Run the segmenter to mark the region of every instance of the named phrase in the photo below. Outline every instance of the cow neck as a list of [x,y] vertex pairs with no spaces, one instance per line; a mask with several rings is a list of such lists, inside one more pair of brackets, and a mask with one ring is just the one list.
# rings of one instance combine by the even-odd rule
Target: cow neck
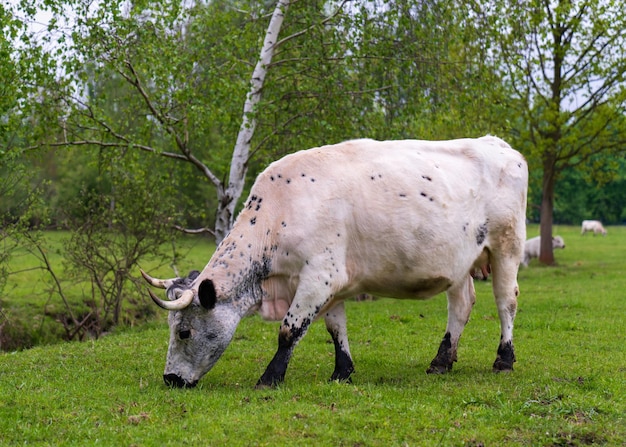
[[258,244],[245,238],[243,234],[232,232],[220,243],[206,269],[210,272],[207,276],[214,282],[219,302],[231,302],[241,316],[249,313],[252,309],[257,307],[261,304],[263,292],[261,286],[262,281],[268,277],[270,272],[272,247],[267,247],[263,244]]

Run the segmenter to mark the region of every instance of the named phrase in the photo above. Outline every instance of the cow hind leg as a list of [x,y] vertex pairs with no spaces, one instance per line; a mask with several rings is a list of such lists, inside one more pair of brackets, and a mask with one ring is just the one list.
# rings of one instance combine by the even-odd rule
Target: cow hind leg
[[459,340],[462,332],[469,319],[470,314],[476,298],[473,281],[469,273],[466,280],[460,284],[456,285],[449,289],[447,293],[448,303],[448,320],[445,334],[443,339],[440,344],[437,354],[426,371],[429,374],[442,374],[451,370],[454,362],[457,361],[457,349]]
[[331,336],[334,344],[335,352],[335,366],[330,381],[351,382],[351,375],[354,370],[354,366],[349,347],[347,333],[347,324],[344,303],[340,302],[333,308],[328,311],[325,315],[325,322],[327,330]]
[[493,365],[493,370],[497,372],[513,370],[513,363],[516,362],[513,343],[513,329],[517,306],[517,297],[519,294],[519,290],[516,278],[517,272],[517,266],[511,258],[499,262],[497,261],[492,264],[493,274],[493,291],[498,311],[501,327],[501,334],[496,359]]

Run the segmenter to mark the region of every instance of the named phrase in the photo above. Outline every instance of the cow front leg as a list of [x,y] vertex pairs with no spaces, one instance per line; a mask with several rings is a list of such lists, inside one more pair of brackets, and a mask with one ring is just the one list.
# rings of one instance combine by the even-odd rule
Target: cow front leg
[[335,365],[334,370],[331,376],[330,381],[352,382],[350,377],[354,370],[354,366],[349,347],[347,333],[347,322],[343,300],[325,314],[325,321],[326,327],[332,338],[335,350]]
[[462,332],[469,319],[470,314],[476,298],[473,281],[469,273],[466,280],[457,286],[453,286],[447,291],[448,305],[448,320],[445,334],[437,353],[426,372],[429,374],[444,374],[452,369],[453,363],[457,361],[457,349],[459,340]]
[[270,387],[274,387],[283,382],[290,358],[296,345],[305,334],[310,324],[314,321],[323,305],[313,308],[304,304],[314,301],[310,299],[299,300],[296,296],[282,323],[279,331],[278,342],[278,347],[277,351],[259,380],[256,385],[257,388]]
[[298,340],[302,337],[306,330],[306,326],[301,328],[299,333],[284,322],[282,323],[279,333],[278,342],[278,347],[277,351],[267,367],[265,371],[256,384],[256,388],[275,387],[284,381],[284,379],[288,364]]

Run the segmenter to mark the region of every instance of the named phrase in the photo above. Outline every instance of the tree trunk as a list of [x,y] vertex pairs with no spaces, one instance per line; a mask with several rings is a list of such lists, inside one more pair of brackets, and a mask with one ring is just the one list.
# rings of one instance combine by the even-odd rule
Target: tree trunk
[[218,206],[216,214],[215,232],[216,242],[221,242],[231,228],[235,217],[235,209],[244,188],[251,142],[256,126],[255,109],[261,98],[261,92],[266,74],[266,68],[271,62],[285,14],[291,0],[279,0],[272,15],[265,37],[258,61],[253,72],[250,83],[250,88],[245,101],[241,125],[233,152],[228,182],[228,186],[218,188]]
[[543,169],[542,196],[540,216],[540,234],[541,240],[539,260],[542,263],[548,265],[554,265],[554,256],[552,244],[552,234],[553,214],[554,198],[555,176],[555,164],[551,156],[544,157]]

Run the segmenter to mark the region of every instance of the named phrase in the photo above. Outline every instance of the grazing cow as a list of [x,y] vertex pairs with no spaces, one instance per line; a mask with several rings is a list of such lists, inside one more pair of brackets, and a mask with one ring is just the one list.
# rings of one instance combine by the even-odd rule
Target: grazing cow
[[587,232],[592,231],[594,234],[594,236],[599,233],[606,237],[606,231],[601,222],[597,220],[583,220],[582,222],[581,235],[583,235]]
[[[541,240],[539,235],[526,241],[524,245],[524,256],[522,264],[527,267],[531,259],[538,258],[540,254],[540,246]],[[564,241],[561,236],[556,236],[552,237],[552,245],[553,249],[564,249],[565,245]]]
[[480,138],[433,142],[412,140],[396,141],[355,140],[298,152],[276,161],[257,177],[244,207],[226,238],[222,241],[202,272],[185,289],[171,280],[154,279],[142,271],[144,277],[151,285],[166,289],[175,300],[161,300],[149,291],[156,304],[169,310],[170,337],[164,374],[166,385],[192,388],[214,365],[229,344],[241,318],[257,311],[264,319],[281,321],[277,352],[258,381],[257,388],[282,383],[293,351],[313,321],[322,316],[335,346],[335,367],[330,380],[349,381],[354,368],[349,348],[343,299],[363,293],[399,298],[425,299],[445,291],[448,299],[448,320],[445,335],[427,373],[445,373],[457,359],[457,344],[476,298],[471,272],[487,264],[491,266],[494,293],[502,329],[494,371],[511,371],[515,360],[512,334],[518,294],[517,275],[523,252],[528,171],[524,158],[499,138],[488,136]]

